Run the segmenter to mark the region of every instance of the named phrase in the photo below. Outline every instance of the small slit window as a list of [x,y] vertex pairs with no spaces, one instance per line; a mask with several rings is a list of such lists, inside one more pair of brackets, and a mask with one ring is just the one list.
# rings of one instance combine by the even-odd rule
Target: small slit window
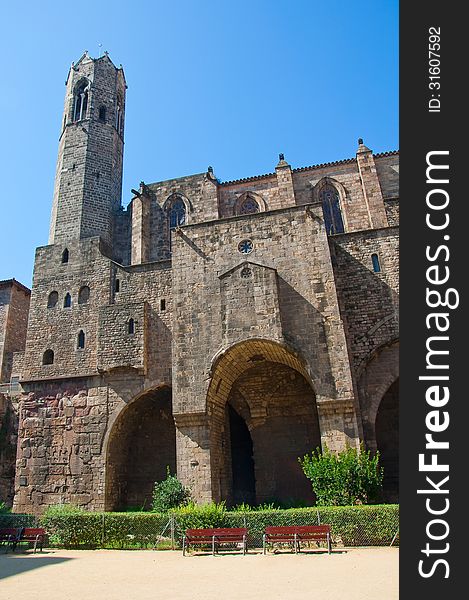
[[61,262],[64,264],[69,262],[69,252],[67,248],[65,248],[62,254]]
[[90,288],[87,286],[82,286],[79,291],[78,298],[78,304],[84,304],[88,302],[90,295]]
[[54,362],[54,354],[53,350],[49,349],[44,352],[42,362],[43,365],[52,365]]
[[50,293],[48,297],[47,307],[49,308],[53,308],[57,305],[58,301],[58,292],[56,291],[54,291]]
[[116,278],[115,281],[115,287],[114,285],[115,292],[119,292],[120,290],[120,279]]
[[128,322],[128,333],[130,334],[134,334],[135,332],[135,323],[133,318],[130,318]]
[[381,267],[379,258],[378,254],[375,253],[371,255],[373,270],[376,274],[377,273],[381,272]]
[[64,298],[64,305],[63,303],[64,308],[70,308],[71,306],[72,301],[71,300],[71,295],[68,293],[67,293]]
[[77,349],[84,349],[85,347],[85,334],[83,330],[80,330],[77,337]]
[[165,311],[166,309],[166,301],[165,299],[161,299],[160,302],[160,309],[161,311]]
[[99,109],[99,121],[104,122],[106,121],[106,108],[105,106],[101,106]]

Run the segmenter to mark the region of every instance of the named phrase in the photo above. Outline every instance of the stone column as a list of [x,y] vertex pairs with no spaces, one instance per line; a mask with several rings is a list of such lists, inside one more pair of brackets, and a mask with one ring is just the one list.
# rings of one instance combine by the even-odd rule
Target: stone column
[[342,451],[347,447],[358,448],[360,443],[358,425],[353,399],[342,399],[338,400],[328,399],[321,400],[317,399],[317,404],[322,447],[327,446],[331,451],[336,452]]
[[132,201],[131,245],[131,265],[141,264],[149,261],[150,241],[150,198],[146,191],[146,186],[142,183],[139,193],[134,189],[135,196]]
[[212,501],[212,489],[210,455],[210,436],[208,418],[205,413],[193,413],[191,414],[175,414],[177,467],[177,476],[184,485],[190,488],[193,499],[200,504]]
[[357,153],[357,163],[364,197],[368,212],[370,225],[372,229],[376,228],[387,227],[388,223],[380,184],[372,151],[363,144],[363,141],[360,137]]
[[290,165],[285,160],[283,154],[279,154],[279,161],[276,167],[277,184],[278,188],[278,194],[281,207],[291,206],[295,204],[295,197],[292,176],[292,170]]

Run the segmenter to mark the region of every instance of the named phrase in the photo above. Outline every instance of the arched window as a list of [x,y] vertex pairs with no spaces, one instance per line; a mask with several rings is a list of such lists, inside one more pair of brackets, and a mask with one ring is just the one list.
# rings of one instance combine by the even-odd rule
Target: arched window
[[123,126],[123,104],[122,100],[120,96],[119,95],[117,99],[116,110],[116,119],[115,123],[116,129],[119,134],[122,134]]
[[57,291],[52,291],[49,295],[48,297],[47,308],[53,308],[57,305],[58,301],[58,295]]
[[130,318],[128,322],[128,333],[130,334],[134,334],[135,332],[135,323],[133,318]]
[[67,248],[65,248],[62,254],[61,262],[64,264],[69,262],[69,252]]
[[324,220],[327,234],[330,235],[344,232],[344,227],[340,205],[339,193],[335,187],[329,184],[327,184],[321,189],[320,198],[322,205]]
[[42,362],[43,365],[50,365],[54,363],[54,354],[53,350],[49,349],[44,352]]
[[172,230],[180,226],[185,224],[186,220],[186,208],[184,203],[181,198],[177,198],[172,202],[169,214],[169,221],[170,229]]
[[373,268],[373,271],[377,273],[380,272],[381,272],[381,268],[378,254],[375,253],[371,255]]
[[64,298],[64,305],[63,303],[64,308],[68,308],[71,307],[71,295],[68,293],[67,293]]
[[79,121],[86,118],[86,116],[88,105],[88,100],[89,82],[85,80],[78,84],[75,90],[74,98],[73,121]]
[[90,288],[87,286],[82,286],[79,291],[78,298],[78,304],[84,304],[88,302],[90,295]]
[[260,209],[258,204],[249,194],[242,202],[239,208],[239,214],[241,215],[248,214],[252,214],[260,212]]
[[77,349],[84,349],[85,347],[85,334],[83,330],[80,330],[77,337]]

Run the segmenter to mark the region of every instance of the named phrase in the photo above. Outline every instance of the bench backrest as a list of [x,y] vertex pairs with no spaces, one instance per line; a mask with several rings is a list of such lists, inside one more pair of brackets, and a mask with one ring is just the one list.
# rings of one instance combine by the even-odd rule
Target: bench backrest
[[211,538],[215,535],[216,536],[226,537],[230,536],[239,537],[247,534],[247,528],[209,528],[205,529],[186,529],[186,538]]
[[297,534],[304,535],[306,534],[311,535],[325,536],[328,532],[330,534],[331,526],[327,524],[323,525],[315,525],[293,526],[269,526],[265,527],[265,533],[269,535],[285,535],[285,536]]
[[7,540],[12,538],[10,537],[12,537],[16,538],[18,534],[18,529],[14,528],[4,528],[0,529],[0,539],[4,539]]
[[21,537],[24,538],[37,538],[35,537],[40,536],[44,537],[45,535],[45,529],[41,528],[24,528],[21,533]]

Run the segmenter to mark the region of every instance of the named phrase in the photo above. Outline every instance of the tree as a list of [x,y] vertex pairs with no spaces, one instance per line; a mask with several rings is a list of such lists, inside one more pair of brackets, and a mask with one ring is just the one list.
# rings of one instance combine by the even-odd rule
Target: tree
[[178,479],[175,475],[171,475],[170,470],[168,465],[166,479],[160,482],[156,482],[154,486],[152,501],[152,511],[157,512],[165,512],[171,509],[187,504],[190,499],[190,492]]
[[370,451],[365,451],[362,443],[359,449],[348,448],[336,454],[325,447],[323,453],[319,447],[309,455],[306,455],[299,461],[306,476],[311,482],[313,490],[316,496],[316,504],[321,506],[336,505],[370,504],[377,501],[382,488],[383,474],[383,468],[379,466],[379,451],[372,457]]

